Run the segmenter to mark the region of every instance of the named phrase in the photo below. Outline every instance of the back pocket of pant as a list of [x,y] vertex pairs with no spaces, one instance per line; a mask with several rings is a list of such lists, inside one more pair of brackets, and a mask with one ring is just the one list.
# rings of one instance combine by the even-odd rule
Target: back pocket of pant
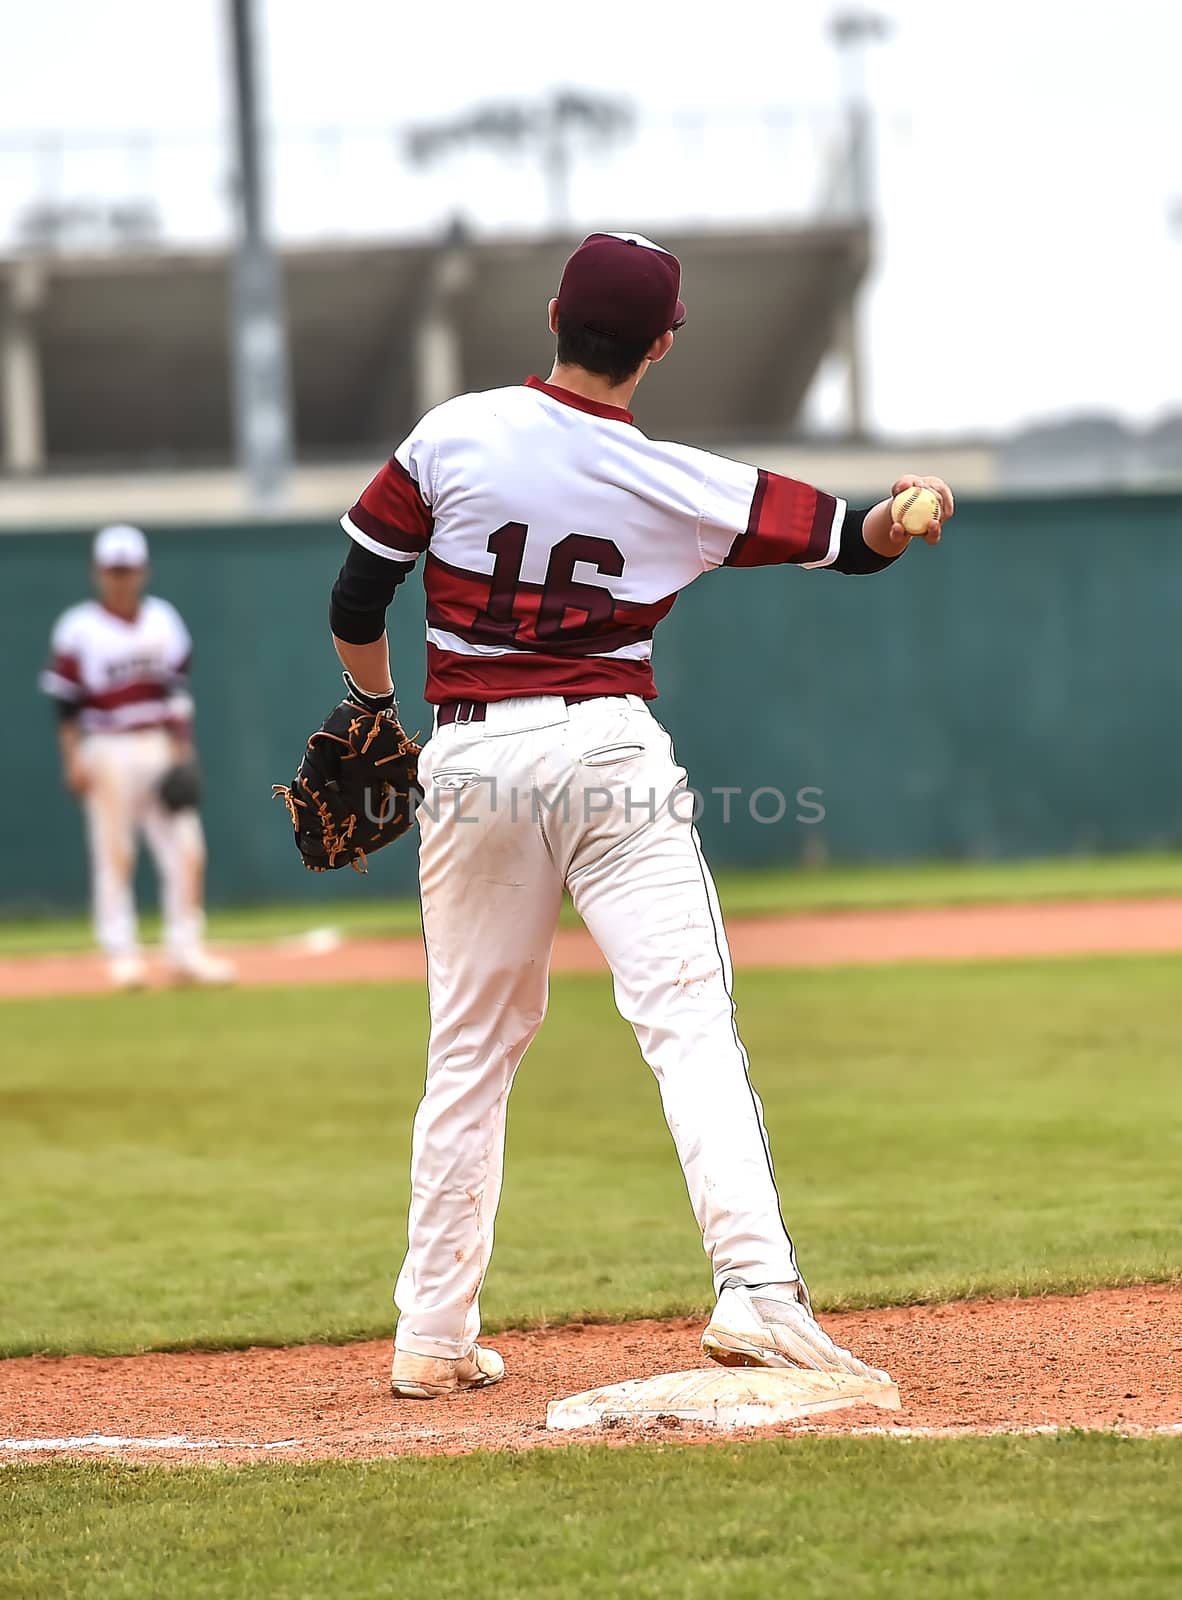
[[621,742],[602,746],[584,752],[580,758],[582,765],[594,767],[612,766],[635,758],[644,753],[646,747],[642,743],[630,742]]
[[451,791],[459,791],[484,781],[484,775],[479,772],[470,770],[445,770],[435,772],[431,778],[431,785],[436,789]]

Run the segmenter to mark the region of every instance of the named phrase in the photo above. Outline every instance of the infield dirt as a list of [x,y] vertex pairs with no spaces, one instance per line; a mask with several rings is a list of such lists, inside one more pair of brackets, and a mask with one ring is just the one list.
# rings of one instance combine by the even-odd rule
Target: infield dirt
[[[1135,952],[1182,952],[1182,898],[994,904],[813,913],[733,919],[726,930],[736,966],[828,966],[920,960],[965,960]],[[254,945],[225,951],[233,957],[243,984],[261,985],[422,980],[426,974],[421,939],[351,939],[330,949],[297,940],[277,945]],[[0,998],[94,992],[109,988],[104,965],[96,955],[18,956],[0,960]],[[583,929],[560,929],[554,949],[553,971],[605,971],[602,955]]]
[[[46,1453],[118,1454],[121,1459],[225,1460],[378,1457],[528,1449],[607,1439],[622,1443],[640,1436],[632,1431],[548,1433],[543,1425],[547,1401],[592,1386],[702,1365],[699,1321],[680,1319],[509,1332],[489,1340],[505,1357],[508,1375],[502,1386],[435,1402],[395,1401],[388,1392],[388,1343],[98,1358],[20,1358],[0,1365],[0,1459],[29,1459],[41,1453],[12,1441],[44,1440]],[[1143,1286],[1068,1297],[973,1301],[826,1315],[822,1319],[835,1338],[896,1377],[904,1405],[900,1413],[854,1408],[769,1432],[927,1431],[994,1432],[1046,1427],[1139,1430],[1180,1428],[1182,1420],[1182,1286]],[[720,1437],[705,1430],[672,1427],[646,1431],[646,1435],[694,1442]],[[119,1445],[78,1443],[97,1434],[121,1440]]]

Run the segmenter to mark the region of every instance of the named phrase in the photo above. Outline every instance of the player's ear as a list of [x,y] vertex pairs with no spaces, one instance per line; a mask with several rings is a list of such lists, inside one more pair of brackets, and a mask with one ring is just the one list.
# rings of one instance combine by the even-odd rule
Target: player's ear
[[669,351],[672,347],[674,342],[674,334],[670,329],[658,337],[650,347],[646,354],[646,359],[650,362],[660,361]]
[[556,335],[558,330],[557,318],[558,312],[558,302],[556,298],[552,298],[549,303],[549,323],[550,331]]

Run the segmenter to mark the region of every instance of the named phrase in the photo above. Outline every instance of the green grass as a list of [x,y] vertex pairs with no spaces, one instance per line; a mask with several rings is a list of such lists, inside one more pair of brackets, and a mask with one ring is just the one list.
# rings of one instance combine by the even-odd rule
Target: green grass
[[998,863],[958,862],[915,862],[861,867],[849,866],[719,874],[720,895],[729,914],[745,916],[771,913],[1058,899],[1098,899],[1182,894],[1182,853],[1133,853],[1109,856],[1052,858]]
[[[0,1352],[71,1351],[353,1338],[389,1332],[389,1290],[402,1249],[410,1120],[421,1086],[426,1001],[415,985],[332,989],[156,993],[6,1004],[0,1086],[5,1181],[0,1187]],[[1178,1092],[1178,961],[1156,957],[741,975],[740,1018],[776,1151],[784,1206],[817,1299],[824,1306],[896,1302],[978,1292],[1029,1292],[1171,1276],[1182,1254],[1182,1097]],[[686,1311],[704,1307],[710,1285],[653,1083],[600,977],[556,980],[550,1016],[520,1075],[510,1111],[507,1182],[485,1307],[489,1325]]]
[[[729,915],[740,916],[840,909],[1052,899],[1072,899],[1182,895],[1182,853],[1139,853],[1123,855],[997,863],[909,863],[890,866],[806,868],[719,873],[720,896]],[[353,936],[418,934],[419,924],[416,900],[375,900],[364,903],[310,902],[216,911],[210,917],[210,936],[224,942],[270,941],[329,925]],[[91,947],[90,925],[81,917],[0,920],[0,956],[76,951]],[[156,917],[145,918],[145,934],[154,939],[159,931]],[[567,923],[578,920],[568,906]]]
[[0,1469],[0,1596],[117,1600],[232,1600],[251,1594],[286,1600],[371,1597],[637,1597],[722,1600],[788,1595],[804,1600],[907,1596],[909,1600],[1041,1600],[1059,1596],[1159,1600],[1182,1585],[1177,1491],[1182,1442],[1077,1435],[1058,1438],[903,1442],[885,1439],[797,1439],[691,1449],[672,1447],[592,1448],[446,1459],[224,1469],[127,1468],[94,1464]]
[[[860,1597],[1154,1600],[1182,1586],[1177,1489],[1182,1440],[1064,1437],[933,1440],[796,1438],[686,1449],[670,1443],[414,1460],[178,1468],[64,1461],[0,1467],[0,1600],[380,1596],[704,1597]],[[0,1097],[5,1182],[0,1187],[2,1352],[268,1342],[388,1333],[388,1290],[401,1249],[410,1117],[421,1083],[425,1001],[415,986],[94,997],[6,1004]],[[992,1290],[1029,1292],[1171,1275],[1182,1243],[1182,1106],[1177,1090],[1178,962],[1167,957],[741,975],[740,1017],[778,1151],[783,1199],[820,1303],[834,1306]],[[709,1284],[653,1085],[600,977],[557,979],[550,1017],[514,1091],[505,1199],[486,1304],[490,1324],[702,1308]]]

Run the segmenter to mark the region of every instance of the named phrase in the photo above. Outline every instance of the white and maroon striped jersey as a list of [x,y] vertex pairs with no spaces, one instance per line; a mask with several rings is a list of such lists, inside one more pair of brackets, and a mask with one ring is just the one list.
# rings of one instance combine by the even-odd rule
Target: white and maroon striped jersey
[[83,732],[108,732],[187,724],[193,710],[184,682],[191,656],[191,638],[176,608],[163,599],[145,595],[134,619],[124,620],[95,600],[82,601],[62,614],[52,631],[50,663],[40,677],[40,687],[53,698],[78,706]]
[[423,557],[427,611],[428,701],[493,700],[533,693],[656,695],[651,665],[653,631],[683,588],[716,567],[788,563],[825,567],[837,558],[846,503],[796,481],[681,444],[652,441],[633,425],[632,414],[531,378],[525,385],[455,397],[427,414],[341,520],[345,531],[367,550],[405,564]]

